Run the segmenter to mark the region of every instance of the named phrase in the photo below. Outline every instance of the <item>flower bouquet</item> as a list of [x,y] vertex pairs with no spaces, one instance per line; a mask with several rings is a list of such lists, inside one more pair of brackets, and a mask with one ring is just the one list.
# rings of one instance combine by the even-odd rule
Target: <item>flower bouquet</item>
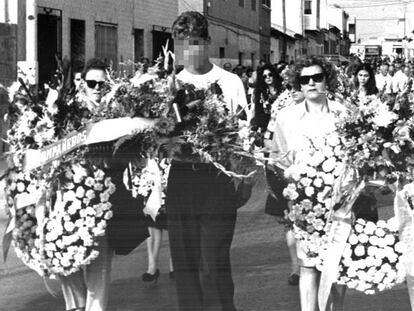
[[347,162],[358,169],[362,177],[371,176],[378,173],[390,180],[394,180],[400,176],[411,179],[411,172],[414,162],[413,152],[414,148],[414,132],[413,127],[414,117],[414,113],[407,98],[397,96],[397,100],[390,110],[390,105],[383,103],[378,97],[372,96],[368,96],[360,99],[356,104],[352,103],[347,104],[348,111],[340,117],[338,124],[338,129],[342,140],[346,148],[346,152]]
[[69,163],[60,168],[61,172],[59,179],[62,184],[60,190],[56,192],[56,198],[53,209],[48,212],[42,225],[40,234],[44,239],[39,247],[42,251],[43,259],[47,266],[49,275],[68,275],[79,270],[83,266],[88,264],[100,254],[96,249],[100,237],[104,235],[108,222],[112,217],[110,198],[115,191],[115,185],[111,182],[111,178],[106,176],[104,171],[85,161],[77,161],[73,163]]
[[[396,218],[392,218],[387,221],[381,220],[375,223],[358,218],[349,237],[342,255],[337,283],[357,290],[369,294],[373,294],[390,288],[404,281],[405,277],[405,267],[403,263],[403,256],[405,247],[403,243],[399,241],[398,230],[398,224]],[[323,257],[323,250],[320,255]]]
[[292,205],[286,218],[293,223],[295,235],[305,252],[307,257],[315,259],[324,243],[324,239],[328,217],[333,204],[332,199],[333,189],[335,180],[341,175],[344,165],[342,161],[343,153],[339,138],[334,132],[325,137],[309,139],[310,145],[306,152],[298,154],[295,163],[285,170],[285,176],[289,182],[287,186],[283,191],[284,197],[291,201]]
[[255,171],[255,160],[249,151],[253,147],[251,137],[251,133],[247,130],[246,124],[238,119],[238,114],[231,114],[226,104],[223,100],[222,91],[217,83],[212,83],[208,89],[196,89],[193,85],[187,84],[181,86],[177,93],[176,99],[182,121],[177,124],[175,132],[178,136],[177,147],[173,149],[173,154],[181,158],[195,159],[202,162],[209,162],[228,175],[232,177],[240,179],[247,178],[253,175]]

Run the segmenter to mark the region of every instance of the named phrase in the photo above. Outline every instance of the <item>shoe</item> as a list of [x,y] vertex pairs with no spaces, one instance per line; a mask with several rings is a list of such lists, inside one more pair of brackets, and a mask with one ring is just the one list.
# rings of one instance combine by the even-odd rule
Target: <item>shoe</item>
[[150,282],[154,282],[154,284],[157,284],[158,279],[160,275],[160,270],[159,272],[158,268],[154,274],[147,273],[147,272],[142,275],[142,281],[145,282],[149,283]]
[[296,273],[291,273],[288,278],[288,284],[291,285],[295,286],[299,284],[299,280],[300,276]]
[[175,279],[175,271],[170,271],[169,274],[169,278],[171,279]]

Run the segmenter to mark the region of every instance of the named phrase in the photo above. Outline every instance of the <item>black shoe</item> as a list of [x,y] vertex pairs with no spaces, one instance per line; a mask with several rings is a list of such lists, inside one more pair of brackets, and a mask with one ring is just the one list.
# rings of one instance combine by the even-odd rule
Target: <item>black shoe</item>
[[154,284],[157,284],[158,279],[160,275],[160,270],[159,272],[158,268],[154,274],[147,273],[147,272],[142,275],[142,281],[145,282],[154,282]]
[[295,286],[299,284],[299,280],[300,276],[296,273],[291,273],[288,278],[288,284],[291,285]]
[[169,278],[171,279],[175,279],[175,272],[174,271],[170,271],[169,274]]

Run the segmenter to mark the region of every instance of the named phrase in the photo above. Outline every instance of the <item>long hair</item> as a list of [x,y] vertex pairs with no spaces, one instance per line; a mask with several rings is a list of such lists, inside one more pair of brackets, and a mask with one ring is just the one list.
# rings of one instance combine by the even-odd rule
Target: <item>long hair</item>
[[269,99],[268,98],[268,86],[265,82],[265,80],[263,76],[264,71],[267,70],[269,71],[273,78],[273,86],[277,92],[278,95],[281,92],[282,88],[282,79],[275,69],[275,67],[274,66],[270,64],[266,64],[258,69],[257,72],[256,85],[254,93],[255,95],[255,101],[256,105],[257,105],[262,95],[265,100]]
[[263,75],[264,71],[268,70],[273,78],[273,85],[276,91],[276,96],[278,96],[282,89],[282,79],[272,64],[267,64],[257,69],[257,73],[256,84],[254,92],[255,113],[254,124],[259,127],[265,129],[267,127],[270,117],[267,113],[266,115],[263,105],[262,98],[272,104],[276,98],[269,98],[271,97],[268,91],[269,87],[265,82]]
[[358,90],[360,86],[359,84],[358,77],[358,73],[362,70],[367,71],[369,75],[369,78],[365,86],[366,94],[369,95],[373,95],[378,93],[378,90],[376,86],[375,74],[371,66],[367,63],[363,63],[358,66],[355,70],[354,81],[355,88]]

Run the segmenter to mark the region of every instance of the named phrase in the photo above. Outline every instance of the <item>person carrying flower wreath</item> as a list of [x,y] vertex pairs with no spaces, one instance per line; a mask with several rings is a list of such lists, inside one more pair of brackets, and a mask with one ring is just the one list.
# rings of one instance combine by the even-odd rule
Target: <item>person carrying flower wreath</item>
[[[184,311],[220,310],[235,311],[234,298],[234,285],[231,273],[230,250],[234,232],[238,206],[235,188],[228,176],[218,170],[213,164],[205,163],[194,154],[187,155],[184,150],[173,155],[168,181],[166,204],[168,211],[168,225],[169,239],[175,274],[179,310]],[[220,68],[210,62],[208,50],[210,41],[207,18],[200,13],[188,11],[181,14],[172,25],[173,30],[176,61],[185,68],[176,76],[177,82],[193,84],[197,88],[206,89],[215,83],[220,87],[227,108],[232,116],[243,109],[247,109],[247,104],[244,87],[239,77]]]
[[[123,172],[133,156],[133,152],[129,149],[120,152],[114,156],[112,146],[105,144],[88,145],[88,150],[85,155],[86,160],[104,169],[106,174],[110,177],[116,188],[109,200],[112,204],[113,215],[106,229],[106,233],[97,240],[98,244],[97,249],[99,256],[82,269],[67,276],[59,276],[67,310],[103,311],[107,309],[113,254],[119,254],[123,255],[128,253],[148,237],[148,233],[144,216],[140,217],[136,212],[144,203],[138,199],[134,199],[123,184]],[[81,101],[81,115],[76,118],[90,119],[98,109],[105,91],[108,67],[106,63],[99,59],[89,59],[82,73],[82,80],[77,96]],[[76,125],[71,124],[75,129]]]
[[[272,157],[278,158],[275,165],[282,169],[287,169],[294,163],[297,155],[301,152],[306,152],[306,147],[309,143],[309,138],[322,138],[329,133],[335,131],[335,115],[345,110],[343,105],[327,98],[328,91],[333,91],[337,84],[336,73],[332,64],[323,59],[309,57],[297,63],[296,70],[299,74],[296,79],[305,97],[304,101],[296,105],[292,105],[281,110],[277,116],[272,145]],[[301,311],[318,311],[318,292],[320,276],[320,272],[316,269],[313,261],[304,250],[302,243],[297,243],[297,253],[300,264],[300,278],[299,283]],[[331,292],[331,310],[339,310],[343,303],[345,287],[337,288],[333,286]],[[286,156],[280,158],[282,154]]]

